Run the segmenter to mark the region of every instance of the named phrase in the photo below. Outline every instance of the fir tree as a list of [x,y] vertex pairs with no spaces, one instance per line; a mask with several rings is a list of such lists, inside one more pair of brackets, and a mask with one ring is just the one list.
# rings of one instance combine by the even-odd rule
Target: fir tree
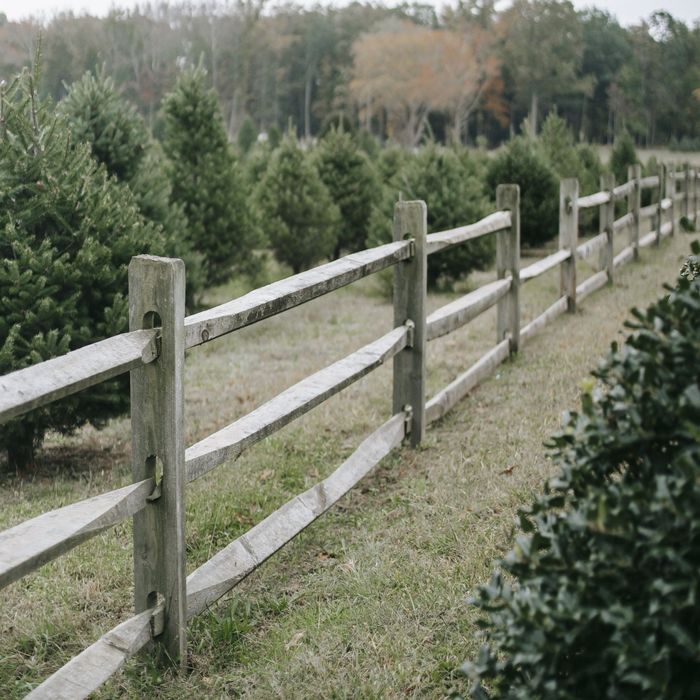
[[298,146],[293,136],[288,135],[273,155],[262,179],[256,190],[256,199],[263,229],[278,260],[291,266],[295,273],[308,268],[315,262],[330,255],[335,247],[340,217],[339,209],[333,202],[310,159]]
[[240,150],[244,155],[248,153],[257,141],[258,133],[253,122],[249,117],[243,123],[238,133],[237,139],[237,143]]
[[[37,76],[25,71],[0,97],[0,234],[0,374],[4,374],[125,331],[128,323],[127,266],[131,256],[143,253],[162,254],[164,242],[160,228],[144,219],[130,190],[112,178],[95,162],[87,145],[74,147],[66,117],[51,115],[47,104],[39,101],[36,93]],[[102,384],[3,425],[0,429],[0,447],[7,449],[11,468],[21,469],[33,463],[34,453],[48,428],[68,432],[88,421],[96,426],[125,410],[128,402],[128,376]]]
[[206,87],[206,74],[202,66],[182,72],[173,91],[166,96],[164,103],[165,120],[164,149],[172,164],[173,199],[183,206],[188,222],[188,237],[193,248],[203,256],[205,278],[208,284],[223,283],[236,272],[250,272],[254,265],[253,249],[256,243],[255,230],[247,201],[243,178],[228,144],[215,90]]
[[140,210],[145,217],[162,227],[166,238],[165,254],[184,259],[187,269],[187,296],[188,306],[194,305],[194,296],[202,288],[201,257],[194,253],[187,239],[187,220],[181,207],[172,203],[172,188],[169,175],[170,166],[160,145],[151,135],[145,122],[134,107],[121,96],[112,79],[99,69],[95,76],[88,72],[82,78],[71,85],[67,95],[58,105],[59,111],[67,116],[75,143],[88,143],[95,159],[106,167],[108,173],[127,185],[133,193]]
[[378,179],[366,155],[357,148],[353,138],[349,133],[333,128],[323,139],[317,152],[315,160],[320,177],[327,188],[332,199],[339,208],[341,216],[333,257],[338,258],[343,250],[351,252],[364,249],[367,239],[371,209],[378,202],[381,195]]
[[610,159],[610,168],[614,174],[616,183],[620,184],[627,181],[628,167],[638,163],[634,142],[631,136],[625,131],[618,135],[615,140]]

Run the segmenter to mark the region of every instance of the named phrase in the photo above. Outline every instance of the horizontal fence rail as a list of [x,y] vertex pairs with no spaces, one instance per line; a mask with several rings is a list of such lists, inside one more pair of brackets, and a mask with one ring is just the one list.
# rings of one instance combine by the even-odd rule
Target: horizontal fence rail
[[0,422],[4,422],[29,411],[123,374],[141,365],[152,362],[158,355],[156,330],[143,330],[118,335],[73,351],[63,355],[0,377]]
[[[113,628],[29,693],[31,698],[86,698],[137,652],[152,643],[184,662],[186,622],[213,604],[336,503],[407,437],[414,446],[420,443],[426,425],[443,417],[468,393],[558,316],[571,311],[594,291],[614,282],[615,269],[638,258],[638,251],[674,234],[682,216],[698,222],[698,169],[676,172],[663,166],[657,175],[641,178],[641,167],[631,166],[628,181],[617,186],[609,175],[601,178],[600,191],[580,198],[577,180],[562,180],[560,198],[559,250],[520,269],[520,208],[518,186],[500,185],[497,191],[497,211],[477,222],[445,231],[427,234],[427,210],[423,202],[399,202],[394,217],[394,242],[351,255],[271,284],[203,312],[184,317],[184,268],[181,262],[140,255],[130,265],[130,331],[0,378],[0,423],[126,372],[131,372],[133,484],[34,517],[0,533],[0,587],[8,585],[98,533],[133,516],[134,522],[134,577],[136,614]],[[250,412],[186,449],[183,442],[184,351],[278,314],[388,267],[394,267],[394,328],[375,341],[303,379]],[[390,418],[365,438],[351,455],[326,478],[286,503],[186,576],[184,537],[184,485],[229,460],[393,359],[393,406]],[[427,256],[492,233],[496,238],[496,272],[498,278],[432,312],[426,313]],[[496,306],[496,345],[429,400],[425,399],[426,343],[453,332]],[[520,286],[558,267],[561,273],[558,298],[525,326],[520,321]],[[598,206],[601,233],[578,243],[578,211]],[[584,280],[577,279],[577,262],[598,255],[599,269]],[[626,229],[627,243],[614,255],[614,240]],[[651,188],[653,203],[641,208],[641,191]],[[627,212],[615,219],[615,205],[626,200]],[[161,328],[144,327],[148,318],[162,318]],[[641,236],[640,223],[651,220],[651,231]]]
[[338,260],[263,287],[232,301],[188,317],[185,321],[185,342],[187,348],[194,347],[302,304],[404,260],[411,258],[413,254],[411,241],[400,241],[346,256]]

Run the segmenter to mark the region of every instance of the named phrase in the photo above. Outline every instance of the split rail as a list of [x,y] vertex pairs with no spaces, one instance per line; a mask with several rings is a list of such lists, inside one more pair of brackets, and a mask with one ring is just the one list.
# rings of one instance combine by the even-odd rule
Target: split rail
[[[459,400],[556,317],[575,308],[586,296],[613,280],[617,267],[637,258],[639,250],[673,234],[680,215],[698,221],[698,169],[664,170],[644,179],[637,165],[622,186],[605,177],[599,192],[580,198],[576,179],[561,181],[558,251],[520,270],[519,188],[515,185],[500,185],[497,191],[497,211],[476,223],[428,235],[426,203],[418,201],[396,204],[393,242],[359,252],[267,286],[208,310],[185,317],[185,273],[183,261],[145,256],[134,257],[129,267],[130,331],[0,378],[0,423],[126,372],[131,372],[132,484],[38,516],[0,533],[0,587],[6,586],[106,529],[133,517],[135,615],[112,629],[33,690],[29,698],[82,698],[99,688],[128,658],[149,645],[184,664],[187,621],[213,604],[338,501],[407,437],[414,447],[422,441],[427,425],[445,415]],[[388,267],[394,268],[394,328],[380,338],[301,381],[229,425],[187,448],[184,443],[184,352],[288,310]],[[331,475],[281,507],[187,576],[185,555],[184,504],[186,484],[237,458],[247,449],[391,359],[393,363],[393,412]],[[427,256],[485,235],[495,235],[497,279],[427,315],[426,311]],[[497,306],[496,345],[472,366],[426,402],[426,343],[459,329],[493,306]],[[533,320],[521,328],[520,296],[523,285],[557,266],[560,271],[560,298]],[[598,206],[601,233],[579,245],[578,212]],[[577,261],[598,253],[601,270],[577,283]],[[627,229],[627,244],[614,255],[614,237]],[[653,203],[642,208],[642,190],[652,189]],[[615,219],[615,203],[625,200],[628,212]],[[652,219],[651,233],[640,236],[641,222]]]

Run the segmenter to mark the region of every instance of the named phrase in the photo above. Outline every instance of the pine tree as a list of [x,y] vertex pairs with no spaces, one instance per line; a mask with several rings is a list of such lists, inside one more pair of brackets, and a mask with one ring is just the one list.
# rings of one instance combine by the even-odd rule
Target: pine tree
[[366,244],[372,207],[378,203],[381,196],[378,178],[367,156],[357,148],[353,138],[348,132],[332,128],[323,139],[315,155],[315,161],[318,172],[332,199],[339,208],[341,216],[337,239],[333,253],[333,258],[338,258],[343,250],[351,252],[363,249]]
[[295,273],[308,268],[315,262],[331,254],[336,244],[340,214],[309,157],[300,149],[293,136],[288,135],[273,155],[255,194],[263,230],[278,260],[291,266]]
[[202,66],[183,72],[179,77],[173,91],[166,96],[164,103],[165,120],[164,149],[172,164],[173,199],[183,206],[188,222],[188,235],[191,246],[204,257],[204,274],[207,284],[217,284],[228,280],[234,273],[252,271],[255,259],[252,253],[257,241],[257,236],[246,198],[245,183],[228,143],[215,90],[206,87],[206,74]]
[[132,192],[142,214],[148,219],[161,226],[165,236],[165,254],[184,259],[187,270],[187,306],[193,306],[196,293],[202,288],[201,257],[194,253],[187,239],[187,221],[181,206],[176,206],[172,200],[172,188],[169,175],[170,165],[160,145],[151,135],[145,122],[134,107],[121,96],[113,80],[99,69],[95,76],[88,72],[71,86],[65,98],[59,103],[58,110],[68,118],[75,143],[88,143],[96,160],[105,166],[108,173],[127,185]]
[[[0,236],[0,374],[11,372],[126,330],[128,321],[127,266],[132,255],[163,252],[164,239],[160,228],[144,219],[130,190],[115,180],[92,158],[89,146],[74,146],[66,118],[50,114],[49,105],[38,100],[36,88],[37,76],[26,71],[0,94]],[[48,428],[68,433],[88,421],[96,426],[126,410],[128,401],[128,376],[102,384],[3,425],[0,429],[0,447],[7,449],[10,468],[21,469],[33,463],[34,453]]]

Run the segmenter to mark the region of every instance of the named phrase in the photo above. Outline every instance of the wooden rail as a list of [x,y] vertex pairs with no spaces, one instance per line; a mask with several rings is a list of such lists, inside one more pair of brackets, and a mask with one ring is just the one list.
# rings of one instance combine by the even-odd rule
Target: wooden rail
[[[0,378],[0,423],[128,371],[131,375],[133,484],[35,517],[0,533],[0,589],[105,529],[134,517],[134,615],[113,628],[30,693],[31,698],[86,698],[141,648],[153,643],[182,664],[186,655],[186,622],[206,609],[331,507],[407,437],[418,446],[427,424],[439,419],[510,356],[562,313],[572,312],[590,293],[614,281],[614,270],[637,258],[639,248],[657,245],[663,237],[674,234],[677,213],[698,220],[698,171],[677,174],[666,168],[657,176],[642,178],[639,166],[632,166],[626,183],[617,186],[608,176],[601,180],[601,191],[579,198],[577,180],[561,181],[559,250],[520,270],[519,189],[514,185],[498,186],[497,211],[475,223],[428,235],[427,210],[423,202],[399,202],[394,217],[394,242],[354,254],[269,285],[221,305],[184,318],[184,267],[181,262],[141,255],[130,264],[130,331]],[[285,311],[392,265],[394,269],[394,328],[375,341],[306,378],[219,431],[184,449],[184,351]],[[184,486],[317,406],[393,357],[393,392],[391,417],[360,443],[359,447],[323,481],[286,503],[186,577],[184,534]],[[496,235],[496,279],[427,315],[425,307],[427,256],[490,233]],[[426,343],[460,328],[494,305],[496,309],[496,345],[431,399],[425,401]],[[520,289],[523,284],[559,266],[561,287],[556,301],[533,320],[520,327]],[[583,244],[578,243],[578,210],[599,206],[601,233]],[[576,261],[600,252],[603,269],[578,282]],[[658,190],[656,201],[643,209],[639,200],[643,187]],[[613,238],[627,228],[629,244],[613,256]],[[628,213],[614,220],[614,202],[627,199]],[[639,221],[651,218],[654,230],[640,238]],[[158,328],[146,327],[155,318],[160,319]]]

